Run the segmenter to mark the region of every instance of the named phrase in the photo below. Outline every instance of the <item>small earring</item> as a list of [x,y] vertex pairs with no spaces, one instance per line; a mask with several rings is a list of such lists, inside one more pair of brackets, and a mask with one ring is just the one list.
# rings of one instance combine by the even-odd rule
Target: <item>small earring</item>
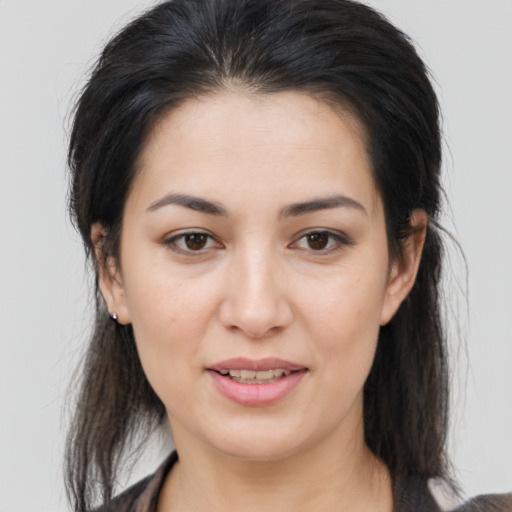
[[118,321],[118,317],[116,313],[110,313],[109,311],[109,316],[111,320],[117,323]]

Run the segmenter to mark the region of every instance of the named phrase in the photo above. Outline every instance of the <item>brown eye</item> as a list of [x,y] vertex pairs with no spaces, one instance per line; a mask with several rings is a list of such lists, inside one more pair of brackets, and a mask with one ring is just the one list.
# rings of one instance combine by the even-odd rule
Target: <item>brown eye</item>
[[344,248],[354,245],[353,239],[351,239],[342,232],[324,230],[318,229],[320,230],[312,230],[302,236],[292,243],[291,248],[306,250],[310,255],[314,253],[319,256],[324,256],[335,253]]
[[184,240],[186,247],[190,250],[195,251],[203,249],[206,245],[208,240],[208,235],[201,233],[192,233],[184,236]]
[[223,245],[210,234],[208,233],[197,231],[181,232],[167,239],[162,240],[161,244],[172,251],[181,255],[196,256],[211,254],[213,250],[223,249]]
[[311,233],[306,236],[307,242],[310,249],[317,250],[321,250],[325,249],[328,245],[329,241],[329,233],[315,232],[317,233]]

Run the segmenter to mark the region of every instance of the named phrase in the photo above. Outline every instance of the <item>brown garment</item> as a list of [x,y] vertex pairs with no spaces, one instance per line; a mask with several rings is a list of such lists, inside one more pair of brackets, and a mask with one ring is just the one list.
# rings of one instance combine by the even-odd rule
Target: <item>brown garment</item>
[[[162,464],[155,473],[138,482],[118,496],[105,508],[102,508],[96,512],[157,512],[157,503],[165,478],[177,460],[177,454],[175,450]],[[442,512],[431,494],[425,481],[421,480],[408,480],[404,483],[395,485],[394,493],[395,501],[394,512]],[[480,496],[455,509],[451,512],[512,512],[512,493],[509,494]]]

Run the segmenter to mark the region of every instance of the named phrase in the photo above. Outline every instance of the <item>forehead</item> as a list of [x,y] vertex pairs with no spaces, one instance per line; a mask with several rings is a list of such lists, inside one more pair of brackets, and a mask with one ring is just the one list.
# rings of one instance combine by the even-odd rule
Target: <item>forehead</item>
[[[321,195],[332,191],[357,196],[371,212],[378,200],[364,139],[364,131],[357,120],[348,112],[301,92],[287,92],[251,95],[243,92],[223,92],[188,100],[162,117],[150,132],[138,161],[137,172],[130,200],[137,198],[148,202],[150,195],[167,192],[169,188],[181,187],[183,192],[198,193],[215,197],[222,193],[224,200],[234,200],[246,192],[263,197],[269,196],[269,189],[287,196],[294,195],[293,200],[302,200],[304,194]],[[235,191],[239,194],[227,194]]]

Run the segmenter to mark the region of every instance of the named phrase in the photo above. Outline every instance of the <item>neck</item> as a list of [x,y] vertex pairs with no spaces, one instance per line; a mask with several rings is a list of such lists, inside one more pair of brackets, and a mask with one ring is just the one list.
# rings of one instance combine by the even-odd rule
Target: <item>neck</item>
[[390,512],[392,508],[392,488],[390,476],[386,466],[365,447],[363,432],[344,443],[334,444],[327,438],[297,453],[271,461],[250,461],[229,456],[193,443],[179,443],[175,435],[180,459],[164,484],[158,507],[158,512],[199,511],[243,510],[247,512],[259,512],[263,510],[274,510],[300,512],[322,510],[329,510],[357,512]]

